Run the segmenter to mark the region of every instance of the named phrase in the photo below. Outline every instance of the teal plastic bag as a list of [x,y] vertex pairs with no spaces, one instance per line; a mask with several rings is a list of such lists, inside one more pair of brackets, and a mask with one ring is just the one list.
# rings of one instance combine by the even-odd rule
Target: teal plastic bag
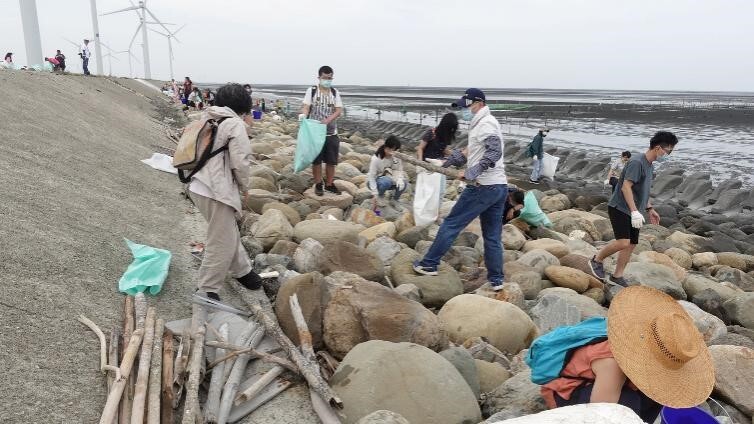
[[134,257],[134,261],[129,265],[119,282],[119,291],[131,295],[141,292],[147,292],[150,294],[155,295],[159,293],[167,276],[171,258],[171,252],[149,246],[138,244],[126,239],[126,242]]
[[327,126],[316,120],[308,119],[303,119],[300,124],[297,140],[297,145],[294,157],[294,172],[297,173],[307,168],[317,157],[321,152],[325,142],[326,136]]
[[532,191],[530,191],[525,194],[524,203],[524,207],[521,209],[519,217],[530,225],[537,227],[542,226],[550,227],[552,224],[548,217],[541,209],[538,204],[536,197]]

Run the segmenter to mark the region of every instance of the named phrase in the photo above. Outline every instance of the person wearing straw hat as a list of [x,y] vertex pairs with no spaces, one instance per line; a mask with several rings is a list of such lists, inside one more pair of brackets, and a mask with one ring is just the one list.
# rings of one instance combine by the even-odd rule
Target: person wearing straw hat
[[633,409],[645,422],[653,423],[664,405],[673,408],[690,408],[703,403],[711,394],[715,381],[714,367],[709,350],[692,320],[679,303],[667,294],[648,286],[633,286],[621,290],[612,301],[607,318],[607,340],[576,349],[560,374],[567,377],[557,378],[542,386],[541,394],[550,408],[586,403],[618,403]]

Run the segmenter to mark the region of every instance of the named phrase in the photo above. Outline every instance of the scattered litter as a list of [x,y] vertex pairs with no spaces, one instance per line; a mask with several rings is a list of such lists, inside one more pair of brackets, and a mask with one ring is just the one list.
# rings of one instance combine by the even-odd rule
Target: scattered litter
[[134,261],[129,265],[119,282],[119,290],[130,295],[134,295],[138,293],[147,291],[154,296],[159,293],[167,276],[171,257],[171,252],[145,245],[138,244],[126,239],[126,242],[134,257]]
[[146,164],[155,169],[173,174],[177,174],[177,170],[172,164],[173,157],[160,153],[153,153],[151,157],[148,159],[141,160],[141,162]]

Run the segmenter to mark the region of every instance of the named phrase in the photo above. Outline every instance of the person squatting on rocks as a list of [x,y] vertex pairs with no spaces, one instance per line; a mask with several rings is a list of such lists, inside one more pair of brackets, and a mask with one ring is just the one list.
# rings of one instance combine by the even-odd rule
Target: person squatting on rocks
[[88,66],[89,60],[92,55],[88,46],[89,42],[88,38],[83,40],[84,43],[80,51],[79,55],[82,60],[82,67],[84,75],[91,75]]
[[480,89],[469,88],[461,99],[451,105],[455,107],[461,107],[464,120],[469,121],[468,146],[466,150],[468,159],[458,151],[453,152],[443,166],[468,164],[466,170],[459,171],[459,178],[467,180],[467,185],[448,216],[444,220],[435,239],[423,259],[415,261],[413,265],[415,272],[426,275],[436,275],[442,257],[449,250],[457,236],[475,218],[480,217],[484,248],[484,258],[487,271],[487,278],[493,290],[503,290],[503,252],[501,238],[503,215],[508,190],[503,158],[503,144],[500,126],[486,105],[486,97]]
[[[323,196],[324,190],[336,194],[341,194],[334,184],[335,167],[338,163],[339,151],[339,141],[336,121],[342,112],[343,105],[339,91],[332,87],[334,72],[330,66],[321,66],[318,71],[319,85],[308,88],[304,97],[302,109],[299,120],[306,118],[317,120],[327,126],[326,139],[322,150],[313,162],[312,169],[316,195]],[[321,164],[325,162],[325,175],[326,179],[323,190],[322,168]]]
[[663,405],[675,408],[690,408],[703,403],[713,391],[715,374],[711,355],[700,333],[682,306],[670,296],[658,290],[644,286],[634,286],[620,291],[613,300],[608,311],[606,340],[576,348],[561,372],[561,376],[541,386],[541,394],[549,408],[588,403],[618,403],[631,409],[647,423],[654,423]]
[[519,216],[521,210],[524,206],[524,200],[525,196],[524,191],[515,187],[511,187],[509,186],[503,214],[503,222],[506,224]]
[[66,59],[64,54],[62,54],[61,50],[57,50],[56,53],[55,58],[58,62],[58,66],[57,66],[56,70],[59,70],[61,72],[65,72],[66,65],[65,61]]
[[397,152],[400,148],[401,144],[398,138],[394,136],[389,136],[371,158],[369,169],[367,176],[367,186],[370,190],[372,194],[372,210],[377,210],[378,206],[383,207],[385,206],[384,202],[385,194],[388,190],[393,190],[393,195],[390,201],[391,206],[395,207],[397,202],[408,186],[407,178],[403,170],[403,166],[402,161],[398,158],[393,156],[393,152]]
[[254,290],[261,288],[261,278],[252,271],[252,266],[249,256],[241,243],[241,237],[236,222],[236,215],[242,214],[242,196],[245,201],[248,191],[247,183],[250,173],[251,150],[249,138],[246,130],[251,108],[251,99],[240,84],[228,84],[218,89],[215,99],[216,105],[205,109],[203,119],[210,118],[220,121],[215,139],[214,149],[227,147],[226,152],[213,157],[193,176],[189,186],[190,197],[208,223],[204,255],[198,274],[198,290],[206,292],[209,298],[219,300],[218,293],[224,282],[228,273],[246,288]]
[[[451,153],[450,147],[455,141],[458,128],[458,116],[454,113],[446,113],[441,119],[437,127],[428,129],[422,136],[419,144],[417,148],[417,158],[441,167],[445,160]],[[446,176],[441,173],[441,178],[439,202],[441,207],[443,200],[446,187]],[[442,219],[438,217],[438,223]]]
[[625,165],[631,157],[631,151],[623,151],[619,159],[618,158],[611,163],[608,171],[607,178],[604,183],[606,185],[610,185],[612,188],[612,192],[615,192],[616,187]]
[[[651,138],[649,148],[644,154],[632,156],[625,166],[618,181],[616,188],[608,203],[608,213],[615,236],[615,240],[602,248],[590,261],[590,267],[594,276],[608,283],[616,284],[624,287],[628,285],[627,280],[623,277],[623,273],[639,240],[640,229],[645,222],[644,213],[648,214],[650,223],[659,225],[660,215],[652,208],[650,200],[650,191],[653,180],[653,169],[652,165],[655,161],[662,162],[668,159],[679,139],[672,133],[665,131],[659,131]],[[618,252],[617,263],[613,274],[606,280],[606,275],[603,264],[604,259]]]
[[528,152],[533,159],[532,164],[532,172],[529,181],[534,184],[539,184],[539,180],[541,175],[542,170],[544,153],[543,146],[543,140],[549,133],[549,128],[544,127],[540,129],[537,135],[536,134],[529,146]]

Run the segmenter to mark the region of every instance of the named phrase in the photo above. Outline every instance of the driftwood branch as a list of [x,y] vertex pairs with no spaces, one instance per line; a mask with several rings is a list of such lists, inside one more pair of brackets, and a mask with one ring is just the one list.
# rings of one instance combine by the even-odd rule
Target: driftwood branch
[[98,336],[100,343],[100,371],[104,373],[107,371],[111,371],[115,373],[115,379],[120,380],[120,370],[114,366],[108,365],[108,354],[106,337],[99,327],[93,322],[83,315],[80,315],[77,320],[86,325]]
[[292,383],[288,381],[278,379],[266,387],[261,394],[248,402],[233,408],[228,418],[228,422],[235,422],[239,421],[244,417],[251,413],[282,392],[292,385]]
[[[135,328],[134,307],[134,297],[127,295],[124,300],[124,308],[123,335],[122,342],[123,350],[121,351],[121,355],[125,355],[125,350],[128,345]],[[123,397],[120,404],[119,421],[120,424],[126,424],[130,423],[132,399],[132,393],[127,393]],[[130,375],[122,377],[124,378],[131,379]],[[121,356],[121,362],[123,359]]]
[[151,366],[149,372],[148,396],[147,405],[147,424],[160,424],[161,383],[162,373],[164,319],[158,319],[155,324],[154,332],[153,345],[151,357]]
[[[282,331],[272,310],[266,297],[262,292],[256,294],[232,280],[231,285],[248,306],[251,311],[264,326],[268,334],[274,338],[296,365],[311,388],[321,395],[324,400],[334,407],[342,408],[342,401],[334,391],[328,385],[319,372],[319,366],[316,361],[311,361],[304,357],[301,353],[291,341]],[[262,302],[266,303],[267,309],[263,306]]]
[[120,370],[122,378],[114,383],[113,389],[109,394],[100,420],[100,424],[111,424],[117,413],[119,402],[128,381],[125,377],[129,375],[131,370],[140,346],[143,334],[143,330],[134,330],[124,354],[124,358],[120,366]]
[[427,162],[420,160],[413,156],[404,153],[398,152],[393,152],[393,155],[397,158],[414,165],[422,168],[428,171],[442,174],[452,179],[458,179],[458,171],[449,168],[445,168],[431,164]]
[[108,362],[111,367],[118,368],[117,376],[112,373],[108,373],[108,394],[112,389],[112,385],[120,378],[119,361],[120,337],[121,337],[119,328],[115,327],[111,332],[110,337],[110,343],[108,352]]
[[262,390],[284,372],[284,368],[278,365],[275,365],[265,373],[254,383],[236,397],[233,403],[237,406],[255,397],[260,394]]
[[139,362],[132,409],[131,424],[142,424],[144,419],[149,375],[154,337],[154,331],[156,315],[156,311],[155,307],[149,307],[146,315],[144,327],[144,334]]
[[[229,416],[233,401],[237,392],[251,355],[243,354],[238,356],[234,364],[230,375],[224,387],[218,417],[218,424],[225,424]],[[260,325],[252,334],[246,343],[250,347],[257,347],[262,341],[265,331]]]
[[191,355],[188,378],[186,385],[186,394],[182,424],[194,424],[198,415],[200,414],[199,407],[199,397],[198,393],[201,380],[201,376],[203,356],[203,351],[205,332],[205,326],[199,327],[194,335],[194,340]]
[[271,354],[280,349],[271,350],[273,351],[263,352],[251,347],[245,348],[240,346],[218,342],[209,342],[205,344],[210,347],[221,348],[234,351],[229,354],[217,359],[211,363],[208,367],[210,369],[227,360],[242,354],[248,354],[251,359],[260,359],[263,361],[273,363],[281,366],[295,373],[300,374],[297,366],[291,362],[283,358]]
[[[220,362],[218,366],[212,369],[210,384],[208,391],[207,400],[205,404],[205,422],[212,424],[216,423],[220,405],[221,394],[224,381],[224,370],[225,362]],[[223,322],[218,332],[218,339],[227,341],[229,334],[228,324]],[[216,348],[214,356],[216,358],[225,354],[225,350],[221,348]]]
[[174,352],[174,341],[172,332],[166,329],[163,335],[162,366],[162,385],[161,389],[162,393],[162,397],[160,411],[161,422],[169,424],[173,423],[173,405],[174,401],[173,386],[173,382],[174,362],[173,358]]
[[191,339],[189,335],[183,335],[180,340],[174,364],[173,379],[173,408],[177,408],[183,392],[184,386],[186,366],[188,365],[191,343]]

